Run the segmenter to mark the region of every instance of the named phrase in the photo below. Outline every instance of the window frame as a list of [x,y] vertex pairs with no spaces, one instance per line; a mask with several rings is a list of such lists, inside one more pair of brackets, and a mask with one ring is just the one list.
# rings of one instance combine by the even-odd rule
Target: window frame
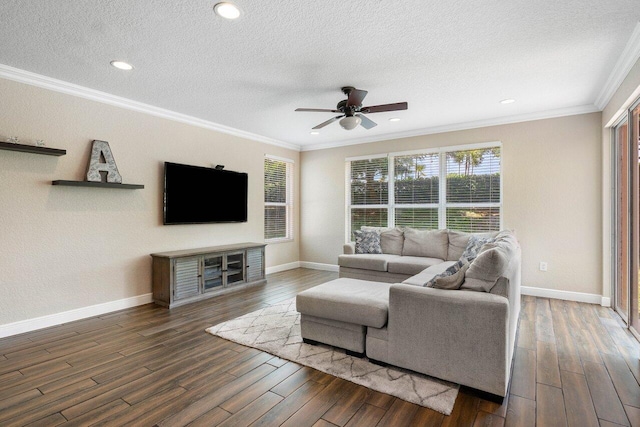
[[[291,159],[265,154],[263,162],[263,193],[266,182],[265,167],[265,160],[281,162],[285,163],[285,183],[286,187],[285,192],[286,200],[284,203],[280,202],[268,202],[264,198],[264,223],[263,230],[265,243],[280,243],[289,242],[294,240],[293,207],[293,178],[295,162]],[[270,238],[266,238],[267,219],[266,212],[266,208],[271,206],[276,207],[285,207],[285,213],[286,217],[285,224],[285,237]]]
[[[395,210],[403,208],[417,208],[438,209],[438,229],[447,229],[446,218],[447,208],[476,208],[489,207],[498,208],[500,213],[499,228],[503,229],[504,214],[503,209],[503,146],[501,141],[492,141],[479,143],[438,147],[370,155],[366,156],[349,157],[345,159],[345,242],[351,242],[351,213],[353,208],[387,208],[387,227],[395,227]],[[495,203],[448,203],[446,199],[447,181],[447,153],[457,151],[466,151],[490,148],[499,148],[501,153],[499,170],[500,178],[500,201]],[[438,203],[408,204],[395,204],[395,158],[404,156],[437,154],[439,158],[439,186]],[[351,163],[355,161],[368,160],[376,158],[387,158],[388,166],[388,203],[384,205],[351,205]]]

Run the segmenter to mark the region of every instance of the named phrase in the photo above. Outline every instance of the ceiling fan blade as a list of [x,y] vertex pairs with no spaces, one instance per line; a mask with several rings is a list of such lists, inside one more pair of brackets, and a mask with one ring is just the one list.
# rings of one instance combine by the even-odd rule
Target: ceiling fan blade
[[363,107],[361,110],[362,113],[373,113],[393,111],[403,110],[407,110],[408,106],[407,102],[402,102],[400,103],[386,104],[374,106]]
[[312,128],[313,129],[320,129],[326,126],[343,117],[344,116],[340,115],[332,118]]
[[347,105],[350,106],[361,106],[364,99],[368,93],[367,91],[356,89],[354,88],[349,92]]
[[366,129],[370,129],[378,125],[374,122],[362,114],[356,114],[356,116],[360,117],[361,121],[360,125]]
[[305,112],[328,112],[339,113],[342,111],[330,109],[323,109],[303,108],[298,108],[294,111]]

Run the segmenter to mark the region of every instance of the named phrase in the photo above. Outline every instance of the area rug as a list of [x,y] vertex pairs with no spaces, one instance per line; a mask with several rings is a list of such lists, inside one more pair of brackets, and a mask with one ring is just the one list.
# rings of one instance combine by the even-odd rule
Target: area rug
[[303,343],[300,330],[300,316],[295,307],[294,298],[210,327],[206,331],[211,334],[244,345],[258,349],[274,355],[352,382],[440,412],[450,416],[459,389],[458,385],[395,367],[384,367],[371,363],[367,359],[350,356],[338,349],[328,346]]

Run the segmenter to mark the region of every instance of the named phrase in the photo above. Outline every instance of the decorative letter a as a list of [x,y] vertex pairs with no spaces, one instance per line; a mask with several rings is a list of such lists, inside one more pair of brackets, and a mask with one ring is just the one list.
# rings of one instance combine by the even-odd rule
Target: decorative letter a
[[[87,181],[96,182],[102,182],[102,177],[100,172],[107,172],[106,177],[106,182],[111,183],[122,183],[122,178],[118,171],[117,167],[108,142],[106,141],[94,140],[91,152],[87,173]],[[102,157],[105,161],[100,161]]]

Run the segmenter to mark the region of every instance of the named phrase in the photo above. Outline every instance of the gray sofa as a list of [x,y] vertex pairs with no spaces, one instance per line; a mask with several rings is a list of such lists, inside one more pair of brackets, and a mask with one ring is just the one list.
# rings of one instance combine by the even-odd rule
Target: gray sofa
[[[402,282],[430,267],[446,262],[455,262],[460,258],[464,251],[472,234],[453,230],[423,230],[393,228],[363,227],[363,230],[376,230],[380,232],[381,246],[381,254],[355,254],[355,243],[351,242],[344,245],[344,254],[338,256],[339,277],[344,277],[393,283]],[[494,237],[498,232],[474,234],[477,236]]]
[[[301,333],[306,341],[324,343],[366,355],[373,361],[387,363],[474,388],[498,396],[505,396],[508,388],[520,306],[520,280],[521,258],[520,247],[513,233],[505,231],[495,235],[496,241],[483,246],[478,256],[468,267],[460,290],[435,289],[424,285],[455,262],[449,259],[462,254],[470,238],[469,234],[442,230],[437,237],[441,243],[443,231],[447,239],[446,253],[440,248],[443,258],[425,256],[425,261],[413,255],[382,254],[349,254],[341,256],[340,271],[341,278],[300,293],[297,297],[297,308],[301,315]],[[409,267],[417,270],[421,262],[430,265],[409,277]],[[405,276],[404,283],[384,283]],[[362,261],[351,261],[356,257],[362,257]],[[430,242],[424,242],[425,246],[435,246]]]

